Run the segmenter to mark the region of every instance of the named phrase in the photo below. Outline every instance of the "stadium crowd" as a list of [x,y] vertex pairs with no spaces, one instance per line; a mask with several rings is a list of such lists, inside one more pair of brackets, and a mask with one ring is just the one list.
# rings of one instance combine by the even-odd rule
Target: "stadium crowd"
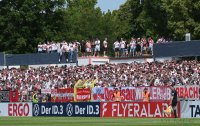
[[13,68],[11,69],[4,69],[0,71],[0,90],[8,90],[17,89],[20,94],[20,99],[23,101],[24,98],[33,91],[43,89],[51,89],[62,88],[73,87],[76,82],[80,79],[85,80],[89,79],[92,80],[97,79],[95,86],[100,87],[108,87],[112,86],[116,87],[129,86],[162,86],[174,83],[177,85],[200,85],[200,63],[197,61],[166,61],[162,62],[140,63],[134,62],[130,64],[122,63],[124,64],[110,64],[98,65],[76,66],[69,66],[71,67],[64,66],[60,67],[56,66],[52,66],[36,68],[20,69]]
[[[68,43],[65,41],[61,42],[57,42],[53,41],[44,43],[39,43],[37,49],[38,53],[59,53],[61,57],[67,57],[72,56],[75,51],[78,52],[79,49],[80,51],[82,56],[100,56],[100,54],[103,54],[103,56],[107,56],[108,46],[108,39],[106,38],[104,39],[102,44],[101,45],[101,41],[97,38],[93,40],[83,40],[80,42],[79,42],[76,40],[72,42],[68,42]],[[122,38],[121,39],[114,42],[113,45],[113,50],[115,53],[115,57],[126,57],[141,56],[147,54],[151,55],[152,53],[153,55],[153,48],[154,40],[150,37],[148,38],[131,38],[130,42],[127,41]],[[164,43],[171,42],[171,40],[169,39],[165,39],[163,36],[156,41],[156,43]]]

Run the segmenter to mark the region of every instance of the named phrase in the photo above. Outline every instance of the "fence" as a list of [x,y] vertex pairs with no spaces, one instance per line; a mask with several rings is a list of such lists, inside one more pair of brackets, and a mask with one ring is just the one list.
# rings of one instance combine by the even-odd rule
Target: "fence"
[[154,44],[154,50],[153,48],[154,56],[155,58],[162,57],[176,57],[193,56],[200,56],[200,42],[198,41],[191,41],[187,42],[180,42],[164,43]]
[[4,64],[4,53],[1,53],[0,51],[0,66],[3,66]]
[[[66,63],[66,58],[61,59],[60,63],[59,61],[60,55],[59,53],[43,53],[27,54],[6,54],[5,57],[3,53],[0,53],[0,66],[4,66],[4,65],[8,66],[21,65],[36,65],[47,64],[51,64]],[[75,63],[77,62],[77,57],[75,52],[72,58],[72,62]],[[5,62],[4,60],[5,58]]]

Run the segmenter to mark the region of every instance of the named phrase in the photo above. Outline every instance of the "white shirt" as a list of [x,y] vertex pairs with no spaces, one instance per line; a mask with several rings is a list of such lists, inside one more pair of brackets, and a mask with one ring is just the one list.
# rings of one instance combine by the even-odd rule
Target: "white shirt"
[[96,47],[100,47],[100,40],[98,40],[96,41],[95,42]]
[[76,49],[78,53],[78,45],[74,44],[73,45],[73,50],[75,50]]
[[73,44],[71,43],[69,43],[69,50],[73,51]]
[[43,50],[47,50],[47,45],[45,44],[43,44],[42,47]]
[[56,44],[57,48],[57,52],[60,53],[61,51],[60,43],[58,43]]
[[47,50],[47,51],[51,51],[52,49],[51,45],[49,44],[46,46]]
[[103,44],[106,49],[107,47],[107,41],[104,40]]
[[57,45],[54,43],[51,45],[52,50],[54,51],[58,49]]
[[152,38],[151,40],[150,38],[149,45],[152,46],[154,42]]
[[115,49],[116,48],[119,48],[120,44],[117,40],[114,44]]
[[64,43],[61,48],[62,52],[68,52],[69,50],[69,48],[67,44],[65,43]]
[[38,47],[38,51],[42,51],[42,45],[39,44]]
[[125,48],[125,41],[121,41],[120,43],[120,47],[123,48]]
[[131,41],[130,43],[130,47],[133,48],[136,46],[136,42],[135,41]]

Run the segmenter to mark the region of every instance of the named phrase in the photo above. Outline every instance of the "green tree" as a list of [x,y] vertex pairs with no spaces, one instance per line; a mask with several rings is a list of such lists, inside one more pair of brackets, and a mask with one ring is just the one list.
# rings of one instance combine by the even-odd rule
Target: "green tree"
[[142,37],[155,36],[153,37],[160,35],[167,35],[167,26],[166,28],[167,22],[167,17],[165,11],[162,7],[162,3],[161,0],[145,0],[142,4],[138,3],[141,1],[135,0],[127,0],[127,2],[123,5],[120,7],[121,8],[114,13],[116,13],[115,16],[117,23],[118,21],[117,25],[118,33],[115,33],[119,36],[126,37],[124,38],[129,38],[133,36],[136,37]]
[[67,38],[70,40],[74,40],[79,39],[77,40],[88,39],[92,39],[98,37],[101,33],[101,23],[102,13],[100,9],[101,8],[95,8],[95,6],[97,2],[97,0],[68,0],[68,1],[65,18],[68,23],[70,24],[69,27],[69,32],[66,33]]
[[167,26],[169,30],[169,35],[175,39],[178,40],[184,40],[185,34],[189,32],[192,34],[193,39],[197,39],[200,37],[199,34],[200,33],[199,26],[200,20],[198,15],[200,14],[200,2],[195,0],[167,0],[169,1],[162,0],[163,4],[163,6],[165,9],[167,13],[168,23],[167,23],[168,25]]
[[60,13],[60,8],[63,8],[64,2],[65,4],[64,0],[56,0],[52,1],[44,0],[1,0],[0,3],[0,28],[1,26],[0,33],[0,51],[6,51],[10,53],[19,53],[34,52],[36,49],[37,45],[40,41],[44,41],[50,39],[51,39],[59,33],[62,29],[60,29],[63,22],[57,22],[57,20],[62,21],[62,13]]

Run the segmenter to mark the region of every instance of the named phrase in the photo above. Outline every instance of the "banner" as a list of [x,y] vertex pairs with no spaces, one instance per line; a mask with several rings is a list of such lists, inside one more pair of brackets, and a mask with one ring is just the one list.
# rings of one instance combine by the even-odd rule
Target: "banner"
[[[171,91],[169,87],[122,87],[121,90],[121,95],[122,101],[142,101],[143,99],[143,92],[144,88],[148,88],[148,90],[150,93],[150,100],[153,101],[163,101],[170,100],[171,94],[170,96]],[[100,87],[102,88],[95,87],[92,91],[93,100],[96,101],[112,101],[112,97],[114,92],[114,87],[104,88]]]
[[200,101],[182,101],[180,102],[181,106],[180,104],[181,108],[181,118],[200,118]]
[[10,100],[10,94],[9,90],[1,90],[0,93],[0,102],[9,102]]
[[77,88],[76,100],[79,101],[86,101],[91,100],[91,93],[90,88]]
[[[159,118],[163,117],[167,118],[171,118],[174,116],[171,114],[164,114],[163,111],[167,109],[169,105],[169,103],[165,102],[148,102],[150,103],[144,102],[108,102],[102,102],[101,105],[100,109],[101,113],[100,117],[129,117],[146,118],[144,117]],[[178,103],[178,117],[180,117],[180,103]]]
[[1,103],[0,106],[0,116],[32,116],[32,103]]
[[17,90],[13,90],[15,91],[10,91],[10,102],[18,102],[19,96],[19,94]]
[[72,88],[68,88],[64,89],[42,89],[41,92],[43,94],[51,94],[51,102],[67,102],[74,101],[74,89]]
[[33,104],[33,116],[60,116],[77,117],[100,117],[100,103],[98,102],[76,102],[78,103],[72,102],[74,103],[43,103]]
[[41,89],[41,93],[44,94],[51,94],[51,90],[53,89]]
[[95,87],[92,89],[92,93],[93,101],[105,101],[104,92],[104,87]]
[[178,97],[181,98],[187,99],[190,100],[199,100],[199,93],[200,89],[199,91],[199,85],[188,85],[186,86],[176,86],[175,88],[178,93]]

